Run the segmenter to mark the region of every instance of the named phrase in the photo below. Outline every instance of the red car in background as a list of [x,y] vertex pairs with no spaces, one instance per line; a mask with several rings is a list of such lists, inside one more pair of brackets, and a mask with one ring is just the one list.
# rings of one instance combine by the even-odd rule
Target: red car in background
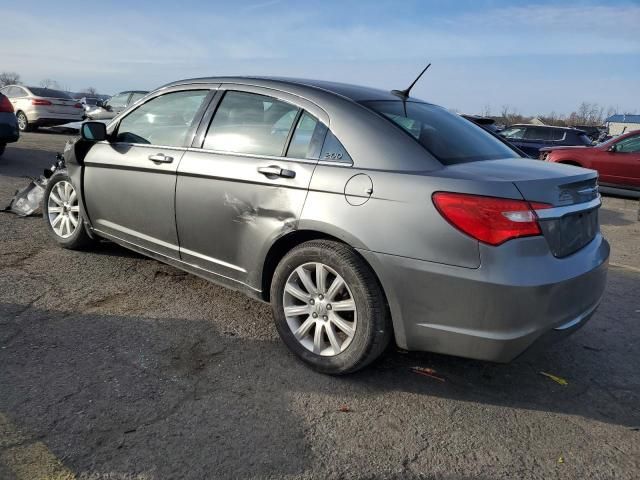
[[599,173],[599,183],[605,190],[609,187],[615,189],[621,189],[640,195],[640,130],[636,130],[609,140],[593,147],[573,147],[565,146],[544,148],[540,149],[540,160],[574,165],[595,170]]

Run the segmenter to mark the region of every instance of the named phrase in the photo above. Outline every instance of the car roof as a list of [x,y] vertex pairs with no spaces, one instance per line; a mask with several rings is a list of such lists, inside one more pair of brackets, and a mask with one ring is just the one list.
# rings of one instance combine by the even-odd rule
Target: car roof
[[120,95],[118,94],[134,93],[138,93],[145,94],[149,93],[149,91],[137,90],[129,90],[127,91],[122,91],[117,94]]
[[[352,100],[358,102],[369,100],[393,100],[398,101],[399,97],[388,91],[371,87],[331,81],[307,79],[279,77],[255,76],[233,76],[229,77],[208,77],[187,79],[173,82],[162,87],[168,87],[185,84],[212,83],[235,83],[274,88],[280,89],[286,91],[290,88],[302,89],[319,90],[332,93]],[[410,101],[421,101],[412,97],[411,96]]]

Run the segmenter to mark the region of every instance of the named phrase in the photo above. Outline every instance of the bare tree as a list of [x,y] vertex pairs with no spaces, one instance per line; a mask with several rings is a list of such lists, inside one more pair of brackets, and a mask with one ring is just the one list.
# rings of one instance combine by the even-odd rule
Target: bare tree
[[0,88],[5,86],[7,85],[16,84],[20,84],[21,82],[20,76],[18,73],[14,72],[3,72],[1,73],[0,74]]
[[502,105],[501,112],[499,118],[500,122],[507,126],[518,123],[525,123],[531,119],[520,114],[512,107],[508,105]]
[[47,79],[43,79],[40,83],[40,86],[44,88],[49,88],[58,89],[60,88],[58,82],[52,79],[49,78],[45,78]]
[[486,117],[490,117],[491,115],[491,106],[488,104],[487,104],[482,108],[481,112],[481,116]]
[[580,125],[597,126],[602,124],[604,119],[604,107],[603,107],[596,103],[582,102],[576,111],[572,112],[567,119],[567,123],[570,125]]
[[89,87],[82,89],[80,93],[84,93],[90,95],[95,95],[98,93],[96,88],[89,86],[91,87]]

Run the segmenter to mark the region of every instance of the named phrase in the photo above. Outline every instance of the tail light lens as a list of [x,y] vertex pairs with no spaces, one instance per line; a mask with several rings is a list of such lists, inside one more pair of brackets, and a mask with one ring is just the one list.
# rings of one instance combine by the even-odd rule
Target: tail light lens
[[537,216],[533,210],[551,208],[549,204],[528,202],[524,200],[517,200],[447,192],[438,192],[433,195],[433,202],[442,216],[456,228],[479,241],[494,246],[498,245],[515,238],[530,236],[536,236],[541,234]]
[[43,106],[47,105],[51,105],[53,104],[49,101],[44,99],[33,99],[31,103],[33,104],[31,105],[38,105]]
[[6,112],[13,113],[14,111],[13,106],[7,97],[3,95],[0,95],[0,112]]
[[77,102],[74,106],[74,108],[82,108],[82,104],[78,103]]

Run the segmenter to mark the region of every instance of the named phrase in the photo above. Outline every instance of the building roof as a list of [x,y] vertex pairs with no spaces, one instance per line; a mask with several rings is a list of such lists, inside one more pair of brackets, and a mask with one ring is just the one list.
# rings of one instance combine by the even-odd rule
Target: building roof
[[640,115],[630,115],[620,114],[616,114],[607,118],[604,122],[627,123],[640,123]]

